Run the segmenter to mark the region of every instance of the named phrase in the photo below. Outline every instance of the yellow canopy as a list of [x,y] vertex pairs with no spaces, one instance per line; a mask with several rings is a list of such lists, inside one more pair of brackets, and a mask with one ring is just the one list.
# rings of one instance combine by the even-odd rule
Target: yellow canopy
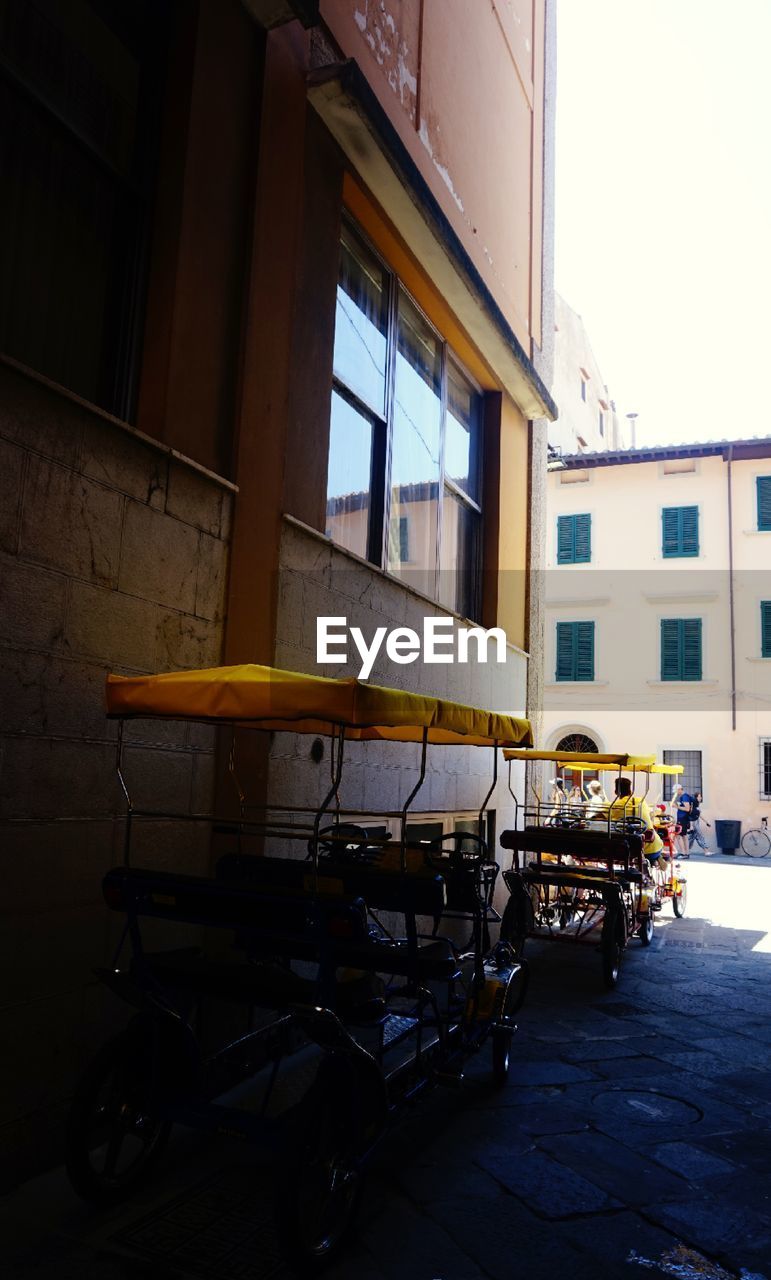
[[429,743],[438,744],[511,746],[533,742],[530,721],[427,696],[372,685],[353,678],[336,679],[308,675],[251,664],[132,677],[108,675],[106,691],[107,715],[119,717],[157,717],[224,722],[311,734],[329,734],[343,725],[349,738],[420,742],[427,728]]
[[634,769],[647,768],[654,765],[656,756],[634,756],[626,754],[547,751],[536,749],[507,749],[504,753],[505,760],[548,761],[584,771],[597,770],[607,766],[624,767]]
[[679,764],[656,764],[645,768],[644,771],[651,774],[664,775],[678,775],[684,773],[684,766]]

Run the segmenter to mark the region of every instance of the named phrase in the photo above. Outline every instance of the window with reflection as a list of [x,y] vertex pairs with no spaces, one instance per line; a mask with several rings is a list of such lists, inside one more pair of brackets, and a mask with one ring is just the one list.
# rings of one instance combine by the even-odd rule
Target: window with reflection
[[327,497],[327,533],[334,541],[400,577],[416,589],[466,617],[477,617],[481,554],[481,454],[483,395],[414,301],[353,226],[346,224],[342,234],[337,298]]

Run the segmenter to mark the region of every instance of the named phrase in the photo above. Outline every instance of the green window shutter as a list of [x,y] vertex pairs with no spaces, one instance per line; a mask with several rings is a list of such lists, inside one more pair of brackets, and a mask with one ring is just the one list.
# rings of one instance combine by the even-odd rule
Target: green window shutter
[[662,512],[662,553],[664,558],[687,556],[697,556],[699,552],[698,523],[698,506],[664,508]]
[[758,530],[765,531],[771,531],[771,476],[757,478],[757,506]]
[[681,528],[681,555],[688,556],[697,556],[699,552],[698,507],[694,505],[680,508]]
[[591,515],[587,513],[574,516],[574,558],[576,563],[588,563],[591,559]]
[[572,516],[558,516],[558,548],[557,559],[559,564],[574,563],[574,542],[575,530]]
[[575,679],[581,681],[594,681],[594,634],[595,624],[591,622],[579,622],[574,624],[575,632]]
[[771,601],[761,602],[761,656],[766,657],[771,657]]
[[702,619],[661,619],[661,680],[677,680],[700,681],[702,677]]
[[595,623],[591,622],[557,622],[557,648],[556,681],[594,681],[594,639]]
[[702,619],[684,619],[682,623],[682,680],[698,681],[702,680]]
[[679,555],[679,537],[680,525],[678,508],[664,508],[662,512],[662,553],[664,558]]
[[577,515],[558,516],[557,545],[557,564],[580,563],[590,562],[591,557],[591,516],[587,512]]
[[575,677],[574,650],[574,623],[557,622],[557,644],[556,681],[572,681]]
[[675,619],[661,619],[661,681],[680,679],[681,661],[681,635],[679,621]]

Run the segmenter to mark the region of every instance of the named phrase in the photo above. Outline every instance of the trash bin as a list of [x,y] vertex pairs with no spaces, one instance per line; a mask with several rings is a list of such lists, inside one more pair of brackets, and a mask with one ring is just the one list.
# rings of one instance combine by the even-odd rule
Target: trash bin
[[717,846],[724,853],[733,854],[740,845],[741,837],[741,822],[736,820],[715,820],[715,833]]

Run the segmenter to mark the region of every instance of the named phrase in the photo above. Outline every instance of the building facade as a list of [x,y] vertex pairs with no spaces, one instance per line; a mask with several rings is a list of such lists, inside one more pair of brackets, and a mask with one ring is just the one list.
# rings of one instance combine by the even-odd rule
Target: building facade
[[[426,616],[506,628],[507,663],[425,669],[377,661],[371,679],[516,713],[538,710],[541,629],[536,568],[542,564],[546,423],[556,412],[550,396],[553,16],[545,0],[470,6],[462,0],[77,0],[0,3],[3,185],[0,195],[0,638],[2,642],[0,772],[4,897],[2,1010],[12,1053],[4,1055],[0,1151],[10,1181],[55,1158],[73,1084],[85,1061],[124,1013],[92,976],[112,956],[119,931],[101,903],[101,875],[121,857],[124,806],[115,776],[115,727],[103,718],[104,676],[253,661],[332,675],[355,674],[359,664],[318,664],[316,619],[343,616],[370,636],[379,624],[420,626]],[[200,813],[231,802],[211,731],[135,723],[126,737],[126,771],[136,803],[149,810]],[[245,763],[253,796],[313,805],[327,785],[329,765],[310,755],[308,741],[280,734]],[[431,767],[421,823],[444,831],[477,808],[487,789],[489,761],[452,747]],[[367,745],[347,775],[346,804],[388,809],[415,781],[416,753]],[[136,861],[205,875],[216,852],[207,824],[140,823]],[[503,788],[492,799],[499,825],[505,821]]]
[[685,790],[703,790],[706,819],[740,819],[745,830],[771,814],[771,439],[749,440],[566,457],[548,481],[546,605],[547,619],[545,715],[546,746],[564,745],[568,738],[601,751],[655,752],[666,762],[683,762]]
[[634,420],[619,412],[596,359],[582,317],[556,292],[555,297],[555,344],[553,394],[559,409],[559,418],[549,426],[549,443],[556,452],[568,455],[634,447]]

